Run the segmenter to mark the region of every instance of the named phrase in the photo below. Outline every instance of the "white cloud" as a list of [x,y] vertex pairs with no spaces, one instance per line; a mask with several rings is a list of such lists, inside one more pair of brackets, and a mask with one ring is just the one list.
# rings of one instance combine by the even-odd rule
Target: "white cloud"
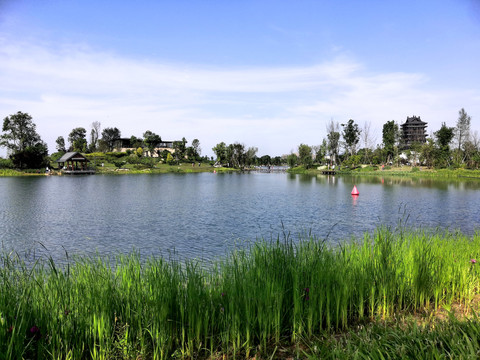
[[301,143],[318,144],[325,135],[325,124],[332,118],[340,122],[353,118],[361,125],[366,121],[370,121],[379,134],[385,122],[392,119],[403,122],[409,114],[419,115],[429,123],[429,130],[436,130],[444,120],[453,127],[459,108],[464,107],[474,119],[480,115],[479,92],[475,90],[453,88],[445,89],[431,89],[427,75],[412,73],[392,73],[378,74],[367,71],[365,66],[344,58],[338,58],[311,66],[248,68],[213,68],[191,64],[176,64],[123,58],[115,54],[98,52],[83,46],[66,46],[56,49],[28,43],[18,44],[0,38],[0,113],[3,117],[18,111],[29,112],[33,117],[42,138],[46,140],[52,152],[55,147],[55,139],[60,135],[66,137],[72,128],[82,126],[88,129],[92,121],[100,121],[103,127],[117,126],[124,136],[139,135],[148,129],[158,133],[165,139],[174,140],[185,136],[187,140],[200,139],[204,154],[211,154],[211,148],[220,141],[230,142],[239,141],[249,146],[259,146],[259,154],[279,155],[288,152]]

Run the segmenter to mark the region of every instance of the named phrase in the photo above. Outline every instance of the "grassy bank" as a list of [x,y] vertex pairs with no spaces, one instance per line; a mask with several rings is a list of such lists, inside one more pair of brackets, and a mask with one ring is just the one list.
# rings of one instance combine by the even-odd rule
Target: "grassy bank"
[[[215,358],[224,353],[238,358],[296,355],[317,358],[330,353],[345,357],[360,351],[383,352],[387,343],[400,354],[417,341],[418,351],[428,354],[453,354],[457,351],[474,352],[480,348],[480,325],[476,319],[460,321],[452,318],[429,329],[431,316],[456,309],[463,314],[469,314],[479,291],[480,234],[470,237],[457,233],[434,233],[418,231],[391,231],[380,229],[373,235],[366,234],[362,240],[331,247],[314,238],[257,243],[247,250],[238,250],[208,269],[196,260],[185,263],[157,258],[142,261],[137,254],[112,258],[79,258],[60,268],[50,261],[26,265],[11,254],[1,256],[0,281],[0,359],[25,358],[59,358],[134,359],[179,357],[190,358]],[[419,325],[419,313],[425,321]],[[409,335],[412,330],[419,338]]]
[[45,172],[40,170],[36,170],[22,171],[11,169],[0,169],[0,177],[15,176],[44,176]]
[[164,164],[159,164],[152,168],[146,167],[139,167],[128,165],[120,169],[113,166],[108,166],[108,163],[107,166],[101,167],[96,168],[98,174],[145,174],[180,173],[190,173],[213,172],[220,172],[239,171],[234,169],[221,167],[216,168],[210,165],[206,164],[192,166],[191,164],[172,165]]
[[[386,166],[383,171],[380,167],[364,166],[366,167],[358,167],[352,170],[352,169],[337,167],[337,174],[344,175],[363,175],[386,176],[422,177],[425,178],[443,178],[447,179],[462,178],[467,178],[480,179],[480,170],[458,169],[432,169],[424,167],[416,167],[406,166],[396,167]],[[289,173],[302,174],[317,175],[322,174],[322,169],[314,168],[307,169],[303,166],[299,166],[288,170]]]
[[[96,166],[96,174],[103,174],[115,175],[128,174],[152,174],[175,173],[188,173],[215,172],[219,173],[224,172],[240,171],[236,169],[220,167],[216,168],[207,164],[202,164],[202,166],[195,165],[193,168],[191,164],[174,165],[160,164],[153,168],[128,166],[124,168],[118,168],[110,164],[105,164],[105,167]],[[44,170],[30,170],[24,171],[9,169],[0,169],[0,177],[15,176],[44,176],[46,175]],[[51,170],[50,175],[62,175],[61,171]]]

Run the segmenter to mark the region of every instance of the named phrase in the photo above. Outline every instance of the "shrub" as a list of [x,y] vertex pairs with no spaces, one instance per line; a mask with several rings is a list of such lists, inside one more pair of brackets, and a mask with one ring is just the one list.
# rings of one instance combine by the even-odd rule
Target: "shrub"
[[125,152],[108,152],[104,155],[108,155],[106,156],[111,157],[119,158],[129,155]]
[[0,158],[0,169],[13,169],[14,167],[14,165],[11,159],[6,159]]

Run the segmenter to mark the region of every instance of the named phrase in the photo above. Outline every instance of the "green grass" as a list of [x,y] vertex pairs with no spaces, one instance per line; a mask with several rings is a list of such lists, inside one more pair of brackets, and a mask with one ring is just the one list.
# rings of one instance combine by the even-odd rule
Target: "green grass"
[[386,166],[383,171],[379,169],[375,170],[370,167],[362,168],[358,168],[354,170],[342,170],[341,173],[348,174],[374,175],[391,176],[389,175],[412,177],[433,178],[444,179],[465,178],[480,179],[480,170],[462,169],[430,169],[423,167],[412,167],[408,166],[391,168],[391,167]]
[[437,328],[419,327],[415,330],[413,323],[383,327],[376,325],[386,322],[394,324],[400,315],[431,313],[460,306],[466,313],[479,291],[479,265],[471,259],[480,259],[480,234],[468,237],[459,233],[406,230],[392,231],[382,228],[371,235],[333,247],[313,237],[293,241],[289,237],[269,242],[259,241],[246,250],[239,249],[210,266],[195,260],[184,262],[159,258],[141,259],[138,254],[122,255],[112,258],[78,258],[60,266],[49,260],[26,265],[13,254],[4,254],[0,260],[0,359],[23,358],[81,359],[143,358],[206,358],[224,354],[239,358],[275,355],[281,348],[302,357],[323,358],[323,351],[347,357],[356,353],[380,353],[390,346],[396,347],[395,353],[401,358],[402,346],[411,347],[411,342],[418,342],[418,351],[427,351],[447,357],[460,351],[470,354],[479,351],[480,326],[476,318],[462,322],[452,319]]
[[32,169],[23,171],[11,169],[0,169],[0,177],[19,176],[44,176],[45,174],[44,168],[43,170]]

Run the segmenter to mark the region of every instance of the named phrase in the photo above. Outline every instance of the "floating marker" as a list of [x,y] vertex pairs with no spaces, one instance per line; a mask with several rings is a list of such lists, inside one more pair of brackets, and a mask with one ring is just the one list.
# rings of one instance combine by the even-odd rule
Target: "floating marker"
[[355,185],[354,185],[353,189],[351,193],[351,195],[355,195],[358,196],[359,194],[359,193]]

